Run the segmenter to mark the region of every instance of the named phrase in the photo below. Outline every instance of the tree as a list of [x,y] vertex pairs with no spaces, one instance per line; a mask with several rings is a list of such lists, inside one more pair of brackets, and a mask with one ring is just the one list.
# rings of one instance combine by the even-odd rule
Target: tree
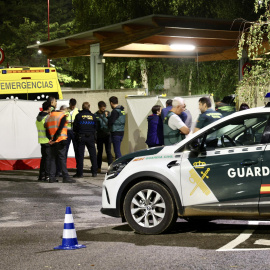
[[270,1],[268,0],[260,1],[262,0],[256,0],[254,5],[256,14],[260,17],[256,21],[252,22],[246,22],[247,26],[242,33],[241,38],[239,43],[238,54],[239,60],[243,55],[243,51],[246,51],[250,62],[253,66],[249,65],[245,72],[243,80],[240,83],[238,87],[238,93],[242,99],[250,104],[254,104],[254,97],[262,100],[269,88],[270,74],[269,75],[270,63],[269,48],[270,32],[270,27],[269,23],[270,15]]

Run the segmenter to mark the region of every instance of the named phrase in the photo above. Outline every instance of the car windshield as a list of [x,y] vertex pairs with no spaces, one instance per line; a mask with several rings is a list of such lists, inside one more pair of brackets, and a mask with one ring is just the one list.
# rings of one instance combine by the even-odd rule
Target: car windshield
[[264,115],[264,116],[260,115],[255,117],[254,116],[250,116],[246,118],[241,117],[241,118],[231,120],[231,123],[228,123],[217,128],[210,129],[206,136],[206,138],[204,141],[204,145],[206,149],[213,148],[219,148],[235,146],[248,145],[259,144],[261,143],[262,135],[264,131],[269,116]]

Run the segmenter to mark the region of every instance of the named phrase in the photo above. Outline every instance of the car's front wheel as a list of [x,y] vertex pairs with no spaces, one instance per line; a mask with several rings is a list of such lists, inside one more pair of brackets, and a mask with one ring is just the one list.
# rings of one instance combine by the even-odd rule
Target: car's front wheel
[[174,222],[177,216],[173,199],[169,192],[163,185],[153,181],[144,181],[134,185],[128,192],[125,197],[124,202],[123,208],[125,217],[130,226],[137,232],[141,234],[159,234],[169,229]]

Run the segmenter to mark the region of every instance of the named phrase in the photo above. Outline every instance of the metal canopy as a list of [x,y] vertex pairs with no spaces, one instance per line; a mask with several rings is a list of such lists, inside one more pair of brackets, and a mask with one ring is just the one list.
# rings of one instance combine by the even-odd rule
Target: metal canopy
[[[250,25],[239,20],[232,21],[200,18],[182,17],[159,15],[151,15],[136,19],[92,30],[50,41],[34,45],[28,46],[28,48],[40,49],[50,59],[66,57],[85,56],[90,56],[90,45],[96,44],[100,44],[100,54],[106,57],[140,57],[163,58],[192,58],[198,61],[212,61],[237,59],[238,40],[244,27],[246,28]],[[192,52],[180,51],[171,49],[169,45],[174,43],[189,44],[195,45],[196,49]]]

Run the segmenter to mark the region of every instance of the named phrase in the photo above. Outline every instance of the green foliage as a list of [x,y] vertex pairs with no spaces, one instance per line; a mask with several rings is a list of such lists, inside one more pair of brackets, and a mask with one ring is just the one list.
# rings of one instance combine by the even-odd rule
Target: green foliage
[[173,78],[181,83],[181,87],[186,96],[188,93],[189,87],[190,85],[192,94],[210,94],[214,92],[215,96],[222,97],[234,93],[238,78],[238,65],[237,61],[223,61],[215,62],[197,63],[192,60],[180,59],[169,59],[155,60],[149,59],[147,62],[147,67],[149,78],[149,89],[154,90],[157,85],[164,83],[164,78]]
[[270,66],[269,48],[270,32],[270,27],[269,23],[270,13],[269,6],[270,8],[270,0],[255,0],[255,10],[259,17],[259,19],[255,21],[250,23],[249,27],[244,30],[241,36],[238,48],[238,54],[239,60],[242,56],[243,50],[246,50],[249,60],[252,64],[251,70],[246,70],[242,81],[239,83],[237,91],[243,100],[250,103],[253,101],[255,96],[262,100],[265,95],[268,91],[269,87],[270,76],[269,72]]

